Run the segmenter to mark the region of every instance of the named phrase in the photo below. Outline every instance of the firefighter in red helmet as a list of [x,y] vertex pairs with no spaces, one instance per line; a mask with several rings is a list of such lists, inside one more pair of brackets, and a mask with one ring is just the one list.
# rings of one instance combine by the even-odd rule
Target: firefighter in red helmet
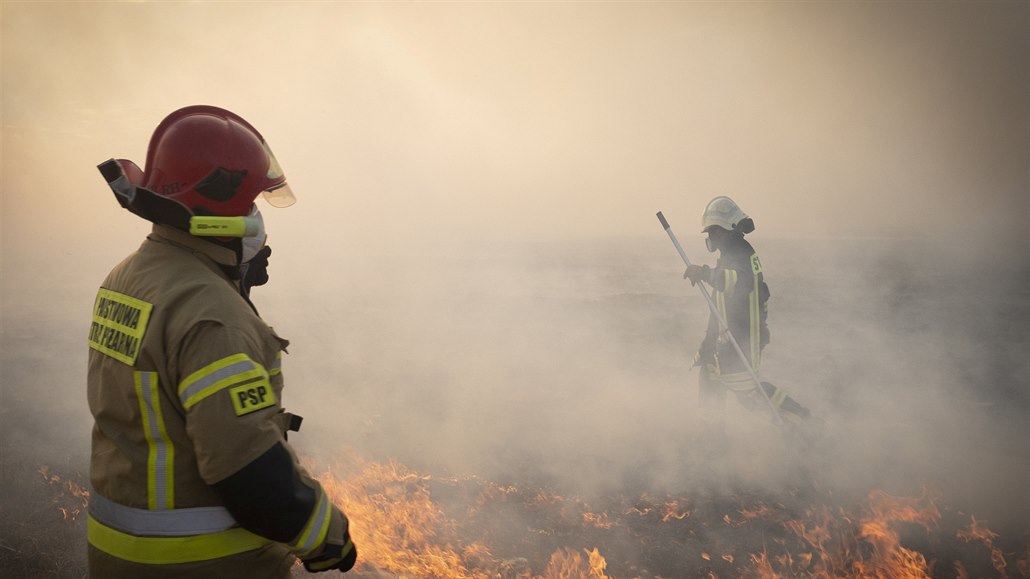
[[99,167],[122,206],[153,223],[153,229],[141,247],[112,270],[97,292],[89,334],[88,403],[94,418],[88,534],[90,575],[97,578],[150,577],[287,578],[296,558],[311,572],[352,569],[357,556],[346,516],[332,504],[322,486],[302,468],[286,439],[286,431],[299,429],[300,417],[285,412],[281,404],[283,387],[282,356],[289,344],[264,322],[249,299],[250,287],[267,281],[263,220],[254,202],[260,194],[274,206],[288,206],[294,199],[279,165],[260,132],[236,114],[211,106],[192,106],[175,111],[161,122],[151,138],[144,171],[129,161],[111,159]]

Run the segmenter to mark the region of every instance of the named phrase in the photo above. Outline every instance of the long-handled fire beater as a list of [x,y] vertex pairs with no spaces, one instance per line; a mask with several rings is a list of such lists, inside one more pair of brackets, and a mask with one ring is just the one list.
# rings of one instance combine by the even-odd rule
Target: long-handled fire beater
[[[733,347],[757,388],[767,402],[777,425],[782,427],[784,422],[778,409],[769,396],[749,361],[730,330],[726,321],[719,311],[708,290],[702,282],[697,284],[712,313],[718,321],[720,330],[720,337],[726,339]],[[692,264],[663,214],[660,210],[656,215],[667,233],[687,268]]]

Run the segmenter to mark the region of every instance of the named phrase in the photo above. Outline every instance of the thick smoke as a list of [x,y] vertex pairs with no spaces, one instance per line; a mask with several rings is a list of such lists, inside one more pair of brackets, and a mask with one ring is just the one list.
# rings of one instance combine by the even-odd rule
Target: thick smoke
[[[960,3],[326,4],[102,4],[3,3],[3,115],[0,430],[0,505],[9,516],[0,545],[13,545],[50,506],[36,488],[41,464],[85,480],[91,422],[84,396],[87,327],[95,290],[107,271],[140,243],[149,227],[118,207],[94,166],[112,156],[144,162],[149,134],[164,115],[181,106],[205,102],[235,110],[262,129],[300,199],[287,211],[265,211],[273,251],[270,282],[253,296],[266,320],[293,343],[284,362],[287,408],[306,417],[303,431],[289,439],[320,467],[353,450],[439,476],[470,475],[596,497],[662,491],[712,499],[741,490],[776,495],[796,488],[840,497],[861,496],[873,487],[908,495],[929,484],[960,509],[1021,534],[1028,519],[1028,363],[1030,308],[1027,235],[1028,7],[1025,2]],[[705,201],[722,193],[736,198],[759,226],[751,237],[768,271],[772,341],[764,356],[763,377],[788,390],[827,424],[809,447],[785,441],[768,419],[727,403],[731,449],[718,463],[706,460],[698,442],[697,371],[689,367],[709,314],[699,293],[680,278],[683,266],[653,214],[663,209],[694,260],[713,262],[695,229]]]
[[[287,319],[311,319],[310,333],[296,336],[297,354],[286,362],[296,404],[316,409],[308,450],[330,457],[332,446],[317,441],[330,437],[435,473],[476,473],[505,482],[547,484],[585,495],[657,491],[701,493],[739,488],[786,492],[799,484],[858,498],[874,487],[901,494],[916,494],[925,485],[958,503],[1004,517],[1027,512],[1019,481],[1026,479],[1026,373],[1027,271],[1017,252],[972,260],[955,242],[918,240],[763,239],[753,234],[772,288],[770,321],[773,339],[766,352],[762,376],[787,389],[827,425],[809,444],[782,439],[769,417],[744,410],[731,398],[727,406],[732,450],[715,465],[697,445],[697,372],[688,366],[703,333],[708,309],[697,291],[681,280],[679,259],[655,221],[654,240],[636,238],[562,244],[523,244],[356,263],[347,268],[355,283],[294,296],[297,309]],[[327,339],[307,308],[320,303],[316,318],[338,320]],[[1000,271],[1007,271],[995,284],[983,282]],[[375,296],[357,294],[353,286],[363,286]],[[357,414],[361,421],[332,419]]]

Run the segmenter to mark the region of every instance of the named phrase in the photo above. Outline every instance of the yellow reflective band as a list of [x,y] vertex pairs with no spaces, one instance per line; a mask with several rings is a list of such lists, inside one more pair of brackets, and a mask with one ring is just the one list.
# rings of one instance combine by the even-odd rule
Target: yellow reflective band
[[100,287],[94,304],[93,317],[88,339],[89,347],[130,366],[135,364],[141,348],[141,344],[153,306],[148,302]]
[[299,557],[306,556],[316,549],[325,540],[330,524],[331,509],[328,498],[323,488],[319,484],[319,500],[308,523],[297,540],[288,546]]
[[749,296],[750,338],[751,362],[753,370],[757,373],[759,370],[761,359],[761,317],[759,276],[762,271],[761,265],[756,253],[751,255],[751,263],[753,275],[753,287]]
[[746,372],[738,372],[723,374],[714,377],[728,388],[735,391],[742,391],[754,389],[755,385],[754,381],[750,373]]
[[148,481],[148,509],[153,510],[174,509],[174,447],[167,433],[159,400],[158,387],[158,376],[156,372],[134,372],[134,380],[141,413],[144,433],[149,446],[147,475]]
[[178,389],[179,396],[186,410],[211,395],[225,388],[247,382],[255,386],[262,384],[268,386],[268,374],[261,365],[253,361],[245,354],[240,353],[216,361],[193,373],[181,382]]
[[247,226],[246,220],[243,216],[235,217],[211,216],[192,216],[190,219],[190,225],[189,234],[196,236],[213,236],[236,237],[245,237]]
[[187,563],[221,558],[258,549],[273,542],[238,527],[215,533],[182,537],[140,537],[127,534],[106,526],[89,515],[87,533],[89,545],[120,559],[141,564],[164,565]]
[[752,367],[757,374],[760,363],[760,351],[761,347],[759,297],[757,287],[757,276],[756,278],[755,289],[749,294],[750,340],[750,358]]
[[724,291],[727,295],[732,294],[735,288],[737,281],[737,274],[736,270],[730,269],[726,269],[724,276]]
[[269,376],[275,376],[281,374],[281,362],[282,352],[280,351],[276,353],[275,360],[271,366],[268,371]]

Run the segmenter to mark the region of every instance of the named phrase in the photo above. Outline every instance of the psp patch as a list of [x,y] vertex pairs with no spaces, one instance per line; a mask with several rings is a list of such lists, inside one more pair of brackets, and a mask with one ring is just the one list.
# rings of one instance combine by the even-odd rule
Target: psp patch
[[258,410],[276,405],[277,401],[274,392],[267,380],[263,380],[246,384],[230,388],[229,391],[237,416],[242,416]]
[[89,347],[130,366],[134,365],[138,357],[142,341],[153,307],[151,303],[111,290],[100,288],[94,304],[93,317],[88,339]]

